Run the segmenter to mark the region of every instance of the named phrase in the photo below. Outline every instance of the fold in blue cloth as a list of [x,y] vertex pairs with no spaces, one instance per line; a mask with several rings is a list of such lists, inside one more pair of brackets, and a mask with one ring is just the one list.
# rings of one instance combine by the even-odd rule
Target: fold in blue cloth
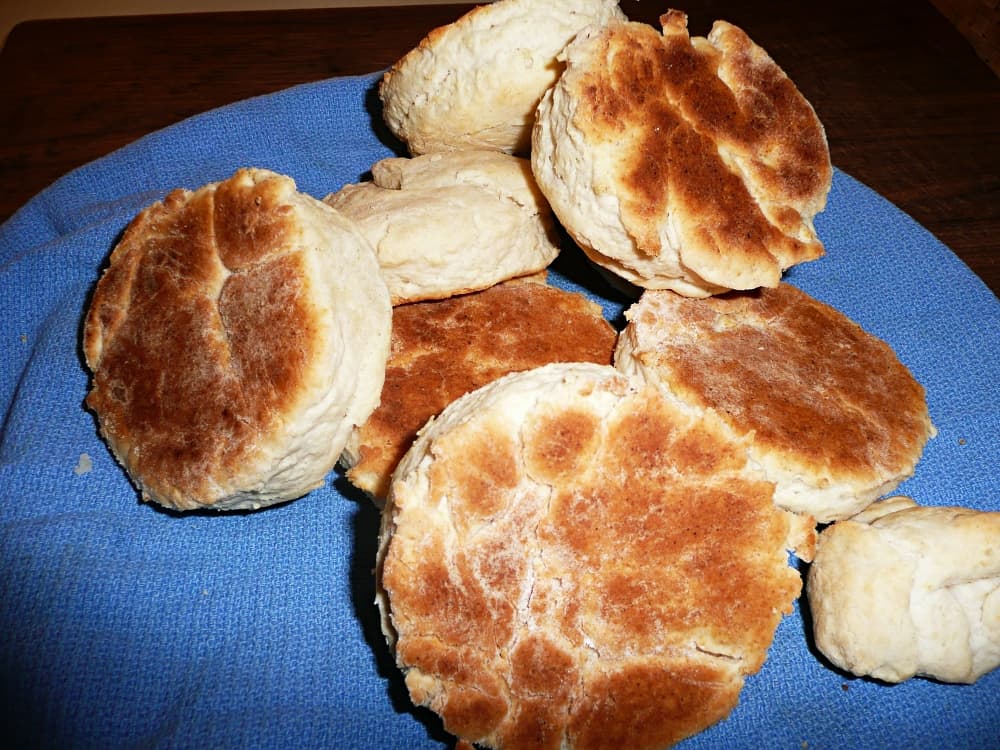
[[[334,471],[324,487],[296,501],[255,513],[175,515],[143,504],[97,434],[95,421],[83,406],[89,380],[80,352],[80,326],[90,292],[117,238],[134,214],[175,187],[195,188],[250,165],[292,175],[301,190],[319,197],[362,178],[374,161],[392,154],[389,139],[381,139],[374,75],[317,82],[214,110],[156,133],[58,180],[0,227],[0,283],[2,314],[0,473],[0,674],[5,735],[19,746],[63,748],[417,748],[446,746],[451,742],[434,715],[412,706],[379,630],[372,577],[379,513]],[[913,477],[899,489],[920,502],[1000,510],[1000,301],[953,254],[919,225],[867,188],[837,170],[827,210],[816,221],[828,255],[789,272],[787,280],[837,308],[889,343],[927,389],[931,415],[938,429]],[[748,679],[740,704],[727,720],[684,743],[684,747],[865,748],[995,748],[1000,740],[1000,669],[968,687],[917,679],[892,687],[838,673],[813,649],[805,605],[783,620],[764,669]],[[618,321],[624,304],[566,252],[553,273],[554,282],[600,299],[609,318]]]

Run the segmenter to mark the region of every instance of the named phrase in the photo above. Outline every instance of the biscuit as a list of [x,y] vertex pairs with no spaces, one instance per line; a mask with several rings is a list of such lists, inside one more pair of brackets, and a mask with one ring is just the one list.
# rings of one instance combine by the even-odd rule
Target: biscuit
[[530,155],[535,178],[562,224],[591,260],[642,288],[667,289],[700,298],[727,290],[775,286],[787,267],[822,256],[823,248],[813,226],[813,216],[824,208],[833,175],[825,133],[814,110],[775,62],[740,29],[719,20],[707,38],[688,37],[685,14],[672,10],[661,17],[662,35],[648,24],[617,22],[583,31],[560,55],[567,68],[539,104]]
[[714,412],[737,434],[751,436],[749,454],[776,486],[775,501],[787,509],[813,515],[820,523],[849,517],[891,490],[912,474],[928,439],[934,434],[923,389],[886,343],[865,331],[846,316],[786,282],[776,287],[699,299],[687,298],[669,291],[648,291],[626,312],[627,324],[619,338],[614,364],[623,371],[653,383],[689,409]]
[[514,280],[477,292],[438,301],[416,303],[394,307],[391,350],[380,404],[365,423],[353,431],[341,459],[348,480],[382,505],[388,490],[389,477],[421,427],[455,399],[506,374],[554,362],[591,362],[610,365],[617,335],[602,314],[600,306],[581,295],[539,283]]
[[560,242],[550,208],[535,184],[527,160],[497,152],[477,151],[422,155],[412,159],[390,158],[372,166],[373,181],[347,185],[323,200],[354,222],[374,248],[394,305],[436,299],[483,289],[502,281],[543,271],[560,252]]
[[1000,512],[988,512],[959,507],[920,507],[909,498],[898,497],[876,503],[860,515],[834,524],[821,532],[815,557],[808,574],[807,590],[816,645],[835,665],[853,673],[895,683],[920,675],[946,682],[971,683],[1000,664],[1000,556],[996,555],[1000,538]]
[[453,402],[423,430],[394,472],[383,520],[377,572],[383,626],[413,701],[440,714],[449,733],[487,747],[584,748],[621,746],[635,750],[666,747],[726,717],[737,702],[745,677],[760,669],[782,613],[789,613],[802,584],[785,550],[810,543],[813,524],[773,505],[772,486],[749,472],[744,451],[707,418],[686,413],[650,387],[630,380],[607,365],[562,363],[508,375]]
[[372,181],[380,187],[399,190],[428,189],[466,185],[484,190],[523,207],[532,214],[542,216],[548,224],[552,222],[551,211],[545,198],[536,184],[528,160],[500,152],[478,149],[429,154],[410,158],[395,157],[383,159],[372,165]]
[[316,199],[298,192],[292,179],[260,169],[244,169],[224,181],[192,191],[178,189],[140,213],[129,225],[96,287],[84,324],[84,354],[94,377],[86,403],[96,413],[102,436],[146,499],[177,510],[254,508],[297,497],[320,485],[334,465],[353,427],[365,421],[378,401],[387,360],[391,319],[390,299],[371,247],[349,221]]
[[479,148],[527,154],[537,102],[558,76],[557,54],[582,27],[625,18],[615,0],[504,0],[477,7],[452,23],[434,30],[386,72],[379,88],[385,124],[408,147],[411,154]]

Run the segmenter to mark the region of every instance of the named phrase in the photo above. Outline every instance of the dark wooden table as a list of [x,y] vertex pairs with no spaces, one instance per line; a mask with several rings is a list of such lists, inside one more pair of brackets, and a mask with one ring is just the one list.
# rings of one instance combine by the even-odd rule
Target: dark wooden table
[[[433,28],[454,20],[472,5],[417,6],[107,18],[28,22],[14,28],[0,56],[0,222],[60,175],[156,129],[218,105],[326,77],[375,71],[390,65]],[[692,34],[704,35],[718,17],[739,25],[774,57],[813,104],[826,127],[834,164],[873,188],[919,221],[966,261],[996,293],[1000,293],[1000,80],[976,55],[968,41],[926,0],[841,0],[819,4],[790,0],[760,0],[752,4],[731,0],[692,1],[684,5]],[[668,3],[622,1],[622,9],[634,20],[655,21]]]

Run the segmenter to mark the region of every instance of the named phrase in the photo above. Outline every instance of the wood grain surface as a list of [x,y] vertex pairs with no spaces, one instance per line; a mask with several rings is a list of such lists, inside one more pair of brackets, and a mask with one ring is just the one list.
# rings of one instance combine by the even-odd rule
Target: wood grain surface
[[[467,4],[127,17],[28,22],[14,27],[0,56],[0,222],[59,176],[157,129],[216,106],[321,78],[377,71],[393,63],[433,28],[451,21],[473,6]],[[751,4],[728,0],[709,0],[684,4],[692,34],[704,35],[720,17],[741,27],[781,65],[815,107],[826,128],[834,164],[899,206],[954,250],[995,292],[1000,292],[1000,80],[955,27],[927,0],[851,0],[820,4],[789,0],[763,0]],[[633,19],[654,22],[669,4],[623,0],[622,8]]]

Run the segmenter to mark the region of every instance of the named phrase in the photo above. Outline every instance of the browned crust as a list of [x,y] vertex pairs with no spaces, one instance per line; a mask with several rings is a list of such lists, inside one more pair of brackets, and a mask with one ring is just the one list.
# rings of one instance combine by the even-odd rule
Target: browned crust
[[640,664],[617,673],[595,675],[586,686],[588,693],[602,698],[585,702],[574,716],[570,729],[571,745],[578,750],[620,750],[624,748],[666,748],[705,729],[707,720],[712,716],[717,721],[728,715],[736,705],[743,681],[734,677],[732,671],[708,659],[691,658],[664,661],[659,664]]
[[760,668],[781,614],[789,612],[802,584],[783,552],[796,519],[772,504],[772,485],[743,477],[744,452],[705,422],[691,422],[650,390],[625,398],[606,420],[587,410],[540,405],[518,432],[523,444],[511,439],[510,426],[487,418],[440,435],[433,448],[427,508],[447,497],[448,521],[424,512],[421,500],[406,496],[384,559],[380,580],[390,598],[399,663],[405,668],[412,699],[440,713],[448,730],[471,742],[503,748],[603,748],[665,748],[725,717],[736,703],[744,676]]
[[[688,37],[685,15],[674,10],[663,17],[664,34],[642,23],[612,25],[601,35],[577,90],[581,101],[574,121],[592,141],[613,143],[621,150],[616,169],[623,220],[641,252],[655,257],[661,250],[659,232],[669,212],[683,231],[683,254],[693,269],[719,283],[717,276],[729,263],[754,270],[773,268],[775,282],[780,271],[795,263],[820,257],[824,249],[816,237],[797,237],[824,203],[833,173],[824,131],[812,108],[780,68],[739,29],[719,21],[708,40]],[[748,157],[749,175],[767,197],[765,206],[746,187],[745,178],[720,156],[720,147]]]
[[210,501],[219,478],[238,473],[247,458],[295,400],[308,363],[320,345],[302,256],[285,252],[299,230],[287,199],[289,180],[275,177],[255,183],[242,171],[228,181],[193,192],[178,190],[142,212],[129,226],[97,286],[85,321],[84,349],[94,379],[86,404],[97,413],[102,433],[143,492],[178,508],[196,507]]
[[762,450],[787,456],[810,474],[868,483],[880,477],[891,477],[912,469],[932,431],[923,389],[887,343],[870,334],[840,312],[787,283],[775,288],[723,295],[706,300],[690,300],[669,292],[646,292],[648,304],[640,302],[630,324],[660,333],[656,351],[641,350],[638,357],[681,398],[701,408],[713,409],[738,432],[751,435]]
[[599,306],[580,295],[537,283],[515,280],[478,292],[438,301],[411,304],[394,307],[391,350],[379,407],[359,429],[360,459],[346,474],[351,481],[378,498],[385,498],[392,470],[411,444],[418,430],[433,416],[458,397],[506,374],[554,362],[583,362],[610,364],[617,334],[603,316]]

